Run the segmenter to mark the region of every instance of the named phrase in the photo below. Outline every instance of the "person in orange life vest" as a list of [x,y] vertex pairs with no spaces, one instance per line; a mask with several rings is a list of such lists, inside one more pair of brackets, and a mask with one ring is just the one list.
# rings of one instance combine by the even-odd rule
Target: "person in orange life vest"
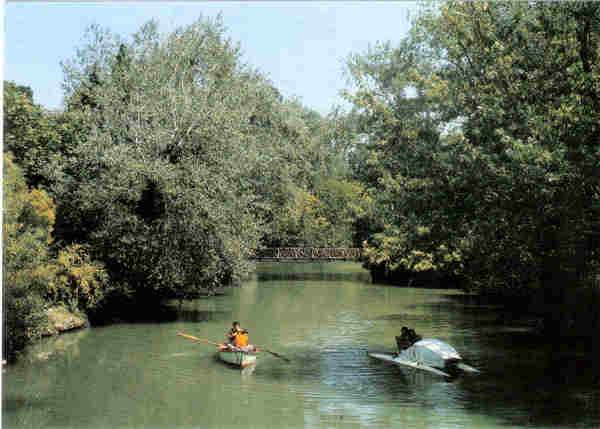
[[248,346],[248,330],[241,328],[240,324],[236,321],[237,322],[233,322],[232,328],[228,331],[227,335],[226,335],[229,341],[229,344],[239,348]]

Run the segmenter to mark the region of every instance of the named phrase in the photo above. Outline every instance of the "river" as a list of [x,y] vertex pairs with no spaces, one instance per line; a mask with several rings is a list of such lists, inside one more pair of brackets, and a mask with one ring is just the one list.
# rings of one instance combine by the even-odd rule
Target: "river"
[[[478,305],[458,291],[373,285],[359,264],[349,263],[259,263],[256,276],[223,295],[186,303],[171,319],[97,327],[47,339],[29,348],[21,360],[7,367],[2,377],[2,428],[56,427],[65,428],[413,428],[600,427],[600,368],[582,344],[549,345],[532,333],[530,320],[516,318],[493,306]],[[422,336],[439,338],[452,344],[469,364],[480,369],[482,373],[445,380],[429,374],[405,370],[367,357],[367,350],[392,351],[401,326],[411,326]],[[268,348],[290,359],[290,363],[262,352],[253,371],[242,372],[215,360],[215,348],[176,336],[177,331],[220,342],[233,320],[238,320],[249,330],[251,342]]]

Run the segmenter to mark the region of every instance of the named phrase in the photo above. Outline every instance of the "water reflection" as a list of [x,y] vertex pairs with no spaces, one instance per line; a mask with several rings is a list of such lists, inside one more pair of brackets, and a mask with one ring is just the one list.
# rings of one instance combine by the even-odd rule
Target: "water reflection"
[[316,272],[276,272],[272,273],[266,272],[261,272],[257,274],[257,281],[272,281],[276,280],[287,281],[336,281],[353,280],[365,282],[370,282],[370,276],[367,272],[359,276],[353,273],[332,273],[322,272],[324,273]]
[[20,360],[21,365],[25,363],[31,364],[44,364],[45,361],[59,359],[66,359],[70,360],[77,359],[80,354],[80,342],[88,335],[89,330],[85,329],[69,332],[59,336],[54,336],[48,337],[29,347],[28,351],[24,354]]
[[257,269],[255,276],[258,281],[287,281],[291,282],[314,281],[349,281],[370,283],[371,277],[369,272],[361,268],[360,264],[349,262],[316,262],[292,264],[290,263],[275,263],[263,262],[257,264]]

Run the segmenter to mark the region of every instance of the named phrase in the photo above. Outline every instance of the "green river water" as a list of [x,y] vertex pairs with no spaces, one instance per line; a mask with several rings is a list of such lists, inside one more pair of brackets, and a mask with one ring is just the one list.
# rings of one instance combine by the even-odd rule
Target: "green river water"
[[[2,428],[421,428],[600,427],[600,369],[590,351],[578,344],[548,345],[532,333],[529,320],[516,321],[495,307],[477,305],[456,290],[407,288],[370,284],[368,273],[355,263],[294,264],[259,263],[256,276],[223,295],[186,303],[177,315],[167,320],[96,327],[45,340],[29,348],[17,363],[7,367],[2,375]],[[423,336],[439,338],[453,345],[469,364],[480,369],[482,373],[445,380],[426,373],[405,370],[367,357],[367,350],[394,351],[394,337],[403,325],[412,327]],[[250,342],[267,347],[291,359],[289,363],[267,353],[260,354],[254,371],[243,372],[215,360],[215,347],[194,342],[175,335],[180,331],[202,338],[220,341],[234,319],[250,330]]]

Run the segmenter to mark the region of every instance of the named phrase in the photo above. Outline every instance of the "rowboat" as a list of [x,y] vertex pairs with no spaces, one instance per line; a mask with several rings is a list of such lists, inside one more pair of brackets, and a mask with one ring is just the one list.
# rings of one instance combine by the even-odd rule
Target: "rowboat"
[[258,351],[263,351],[283,360],[290,363],[290,360],[280,354],[261,346],[260,349],[255,345],[250,345],[239,348],[230,344],[220,343],[198,338],[194,336],[178,332],[176,335],[205,344],[217,345],[217,356],[224,362],[241,367],[242,369],[256,365],[256,359]]
[[440,376],[447,377],[463,372],[478,373],[478,370],[464,363],[462,358],[452,346],[438,339],[433,339],[427,338],[416,342],[409,347],[396,354],[368,352],[370,357],[392,363],[397,365],[426,371]]
[[230,364],[244,368],[256,364],[256,361],[258,350],[250,351],[244,351],[236,347],[234,347],[224,344],[217,344],[217,354],[220,360]]

